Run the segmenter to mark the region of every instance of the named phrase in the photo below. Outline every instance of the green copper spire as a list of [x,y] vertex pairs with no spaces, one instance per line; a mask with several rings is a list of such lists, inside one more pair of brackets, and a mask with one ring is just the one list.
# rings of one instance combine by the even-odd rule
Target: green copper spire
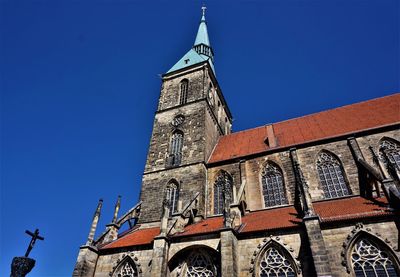
[[202,44],[206,45],[210,47],[210,44],[208,35],[207,26],[205,18],[205,12],[206,8],[204,5],[202,8],[202,17],[200,23],[195,41],[194,46],[201,44]]
[[194,44],[192,48],[166,73],[168,73],[199,63],[206,61],[208,61],[215,75],[215,72],[213,62],[214,57],[213,56],[213,51],[210,44],[207,27],[205,16],[205,12],[206,8],[204,5],[202,8],[202,15],[200,23]]

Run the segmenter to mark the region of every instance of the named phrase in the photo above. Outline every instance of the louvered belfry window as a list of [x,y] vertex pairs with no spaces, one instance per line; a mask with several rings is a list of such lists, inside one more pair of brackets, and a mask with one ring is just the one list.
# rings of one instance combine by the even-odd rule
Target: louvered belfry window
[[175,181],[171,181],[167,186],[166,191],[166,197],[169,203],[169,205],[170,215],[177,212],[177,209],[179,197],[179,191],[178,186]]
[[285,192],[282,172],[280,170],[277,166],[269,162],[265,167],[262,173],[262,184],[264,201],[265,207],[270,207],[279,205],[283,205],[288,203]]
[[262,258],[260,262],[259,275],[261,277],[293,277],[298,276],[293,268],[292,264],[287,257],[286,257],[275,248],[271,246],[265,253]]
[[398,270],[396,270],[395,265],[393,261],[391,256],[386,252],[380,249],[379,249],[378,245],[366,238],[362,238],[356,242],[353,250],[351,254],[351,260],[354,273],[356,277],[396,277],[400,276]]
[[187,79],[185,79],[181,81],[180,86],[180,93],[179,104],[182,104],[180,105],[187,103],[188,93],[188,89],[189,83]]
[[333,198],[345,196],[351,194],[348,188],[345,180],[344,171],[341,165],[339,160],[331,154],[326,152],[321,152],[318,158],[317,163],[317,168],[319,177],[325,197],[326,198]]
[[170,150],[167,160],[167,165],[170,166],[176,166],[180,165],[182,157],[183,137],[183,133],[179,131],[175,131],[177,132],[174,132],[171,139]]

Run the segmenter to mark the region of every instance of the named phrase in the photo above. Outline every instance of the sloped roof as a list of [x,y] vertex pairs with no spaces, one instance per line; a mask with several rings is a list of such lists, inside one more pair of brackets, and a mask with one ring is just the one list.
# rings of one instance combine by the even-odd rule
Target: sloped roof
[[[169,73],[178,70],[197,64],[198,64],[206,61],[210,59],[206,56],[198,54],[194,49],[190,49],[171,69],[169,69],[167,73]],[[209,63],[213,71],[215,72],[214,70],[213,63],[210,61]]]
[[314,203],[314,208],[317,214],[319,215],[322,222],[332,222],[366,218],[377,217],[393,214],[386,206],[387,202],[386,198],[377,198],[372,201],[361,197],[352,197],[350,198],[338,199],[318,202]]
[[[234,133],[221,137],[207,163],[213,163],[254,154],[261,153],[265,151],[282,147],[294,146],[300,144],[353,133],[369,129],[400,123],[400,93],[392,95],[358,103],[297,118]],[[264,143],[268,135],[267,129],[272,127],[273,133],[277,141],[277,146],[271,147]]]
[[[347,198],[327,200],[314,202],[314,208],[316,212],[320,217],[322,223],[326,223],[367,218],[377,218],[396,214],[386,207],[387,202],[385,198],[378,198],[370,200],[357,196]],[[262,210],[251,212],[242,217],[242,224],[236,231],[240,234],[259,232],[281,229],[295,228],[301,224],[302,220],[293,206],[286,206],[275,208]],[[133,246],[147,245],[152,243],[154,239],[160,232],[159,226],[154,228],[136,229],[126,234],[114,241],[101,247],[100,249],[112,249]],[[207,218],[199,222],[186,226],[184,232],[175,234],[170,237],[181,237],[217,233],[224,228],[222,216]]]
[[159,235],[160,233],[160,228],[158,227],[154,227],[152,228],[140,229],[136,229],[131,232],[128,233],[114,241],[108,244],[101,247],[101,249],[111,249],[124,247],[131,246],[135,246],[151,244],[153,241],[155,236]]

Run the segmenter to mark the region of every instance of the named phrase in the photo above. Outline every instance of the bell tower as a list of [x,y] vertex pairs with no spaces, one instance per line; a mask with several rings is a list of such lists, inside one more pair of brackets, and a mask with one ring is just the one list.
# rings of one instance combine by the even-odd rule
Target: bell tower
[[202,7],[202,15],[193,47],[169,70],[162,77],[161,91],[153,125],[153,129],[146,163],[142,181],[140,200],[143,201],[141,212],[140,222],[151,222],[160,220],[163,199],[169,199],[170,215],[179,214],[184,206],[188,204],[198,192],[196,207],[198,214],[205,214],[206,168],[206,163],[219,137],[231,132],[232,117],[215,76],[214,59],[214,52],[209,39],[205,14],[205,7]]

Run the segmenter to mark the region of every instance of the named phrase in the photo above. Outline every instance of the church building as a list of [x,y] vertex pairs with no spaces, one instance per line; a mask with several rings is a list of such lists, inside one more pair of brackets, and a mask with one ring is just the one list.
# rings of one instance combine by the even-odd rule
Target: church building
[[114,277],[213,276],[236,277],[253,276],[262,277],[357,276],[400,276],[400,93],[237,132],[231,132],[232,116],[215,74],[214,53],[210,43],[204,9],[194,44],[188,52],[162,76],[161,90],[144,171],[139,202],[119,216],[120,200],[116,203],[113,219],[99,237],[94,237],[102,206],[102,199],[98,204],[87,241],[80,249],[73,273],[73,277]]

